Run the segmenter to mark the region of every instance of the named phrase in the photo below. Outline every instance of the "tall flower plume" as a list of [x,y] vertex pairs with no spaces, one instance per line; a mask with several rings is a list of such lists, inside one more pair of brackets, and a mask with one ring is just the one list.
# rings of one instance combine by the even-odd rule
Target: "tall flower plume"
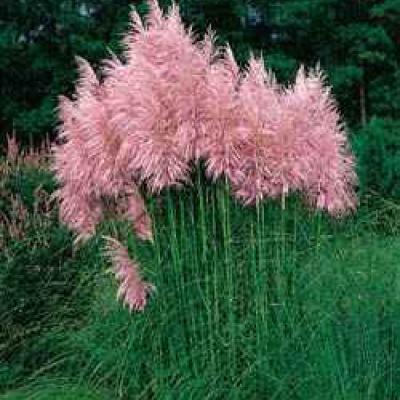
[[279,176],[277,168],[285,162],[283,151],[283,132],[279,131],[279,122],[282,115],[282,106],[280,88],[271,72],[265,70],[263,59],[258,59],[251,57],[247,69],[243,75],[238,90],[238,95],[242,109],[241,122],[241,130],[244,144],[240,147],[239,156],[239,163],[232,176],[232,183],[235,195],[247,204],[255,203],[266,197],[275,197],[287,190],[288,184],[283,176]]
[[[286,93],[286,115],[292,114],[291,132],[294,142],[298,149],[294,167],[303,178],[303,189],[309,202],[318,208],[327,210],[330,214],[339,215],[355,208],[357,202],[354,187],[356,180],[354,169],[354,161],[350,151],[346,135],[346,131],[329,87],[325,85],[325,79],[319,67],[306,73],[302,66],[298,72],[294,86]],[[290,120],[289,116],[281,121],[286,121]]]
[[152,191],[157,192],[168,186],[178,186],[189,179],[190,164],[194,157],[194,146],[199,124],[196,111],[199,107],[200,91],[203,86],[209,60],[205,59],[190,30],[185,29],[180,18],[178,7],[174,4],[167,15],[163,15],[157,3],[152,0],[150,14],[146,22],[142,22],[135,12],[132,16],[132,33],[125,39],[126,47],[125,57],[128,61],[122,68],[107,68],[107,78],[112,95],[107,98],[108,107],[114,111],[110,121],[113,129],[119,132],[122,142],[118,157],[131,173],[147,184]]
[[212,177],[214,180],[224,175],[228,178],[231,178],[238,173],[240,150],[244,139],[242,121],[242,104],[238,95],[237,89],[240,77],[240,70],[234,58],[232,51],[228,46],[210,67],[207,73],[207,85],[203,107],[202,135],[198,142],[198,155],[205,160],[208,175]]

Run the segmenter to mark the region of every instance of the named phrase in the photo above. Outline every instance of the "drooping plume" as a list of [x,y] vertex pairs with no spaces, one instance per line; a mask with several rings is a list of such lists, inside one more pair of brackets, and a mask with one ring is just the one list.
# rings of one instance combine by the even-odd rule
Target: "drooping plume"
[[[59,116],[62,123],[60,127],[60,139],[64,142],[54,148],[54,159],[53,168],[56,173],[60,186],[54,195],[59,198],[61,219],[79,234],[78,239],[87,239],[95,233],[96,226],[102,219],[107,204],[106,199],[111,198],[117,201],[134,187],[133,177],[129,173],[118,161],[117,157],[120,147],[120,137],[111,127],[109,123],[111,112],[107,107],[106,96],[110,95],[100,83],[90,65],[84,60],[79,58],[78,62],[80,75],[74,100],[63,97],[60,99]],[[145,210],[144,205],[136,189],[136,197],[131,199],[131,208],[134,202],[139,203],[135,208]],[[142,226],[138,236],[145,238]]]
[[[98,80],[94,72],[86,60],[78,58],[80,77],[76,93],[76,101],[71,105],[75,108],[73,117],[72,125],[67,133],[71,142],[78,140],[81,147],[82,163],[76,163],[76,167],[82,175],[81,179],[83,184],[89,180],[92,192],[97,195],[105,195],[112,196],[117,194],[121,191],[127,180],[126,174],[115,161],[120,147],[120,137],[111,127],[109,123],[111,112],[107,107],[105,90]],[[68,128],[65,119],[72,116],[68,108],[61,115],[69,114],[64,117],[64,127]]]
[[106,247],[106,254],[111,260],[113,267],[113,272],[119,283],[117,298],[120,299],[129,307],[130,311],[142,311],[146,305],[148,296],[154,290],[154,286],[142,280],[140,273],[138,264],[130,258],[128,251],[120,242],[113,238],[105,237],[107,242]]
[[[95,227],[102,217],[102,210],[100,202],[95,196],[96,186],[94,179],[95,171],[95,165],[91,156],[91,150],[88,146],[90,138],[90,127],[92,123],[89,116],[85,116],[81,109],[85,102],[91,103],[97,95],[98,83],[92,70],[88,64],[80,60],[80,79],[78,83],[74,102],[66,97],[60,97],[59,114],[61,122],[59,136],[62,143],[54,148],[54,160],[53,167],[61,187],[56,191],[55,195],[59,200],[60,214],[61,220],[67,224],[79,234],[79,238],[88,238],[95,232]],[[91,129],[97,135],[102,134]],[[94,117],[97,118],[97,112]]]

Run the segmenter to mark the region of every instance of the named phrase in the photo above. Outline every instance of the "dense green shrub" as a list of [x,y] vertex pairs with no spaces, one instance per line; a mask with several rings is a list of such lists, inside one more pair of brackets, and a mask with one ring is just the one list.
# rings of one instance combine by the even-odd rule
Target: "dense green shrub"
[[400,120],[383,119],[373,118],[366,127],[356,132],[354,140],[354,146],[358,159],[360,185],[363,193],[373,192],[377,192],[380,196],[400,199]]
[[[72,235],[67,229],[59,224],[55,204],[50,201],[50,196],[55,187],[52,176],[48,171],[22,165],[8,165],[9,171],[1,176],[0,211],[0,351],[0,391],[33,371],[46,360],[61,351],[56,332],[63,331],[67,326],[69,330],[79,325],[90,302],[92,286],[100,253],[96,243],[74,252]],[[44,340],[48,335],[52,337],[48,340]]]

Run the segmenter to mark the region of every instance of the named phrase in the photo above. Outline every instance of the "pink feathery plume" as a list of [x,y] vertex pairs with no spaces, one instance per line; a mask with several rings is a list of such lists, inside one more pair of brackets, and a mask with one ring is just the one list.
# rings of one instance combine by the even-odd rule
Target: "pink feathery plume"
[[74,231],[78,234],[75,239],[75,244],[84,242],[90,238],[95,234],[96,228],[103,218],[103,204],[100,200],[73,192],[71,193],[65,193],[72,188],[65,186],[55,193],[59,197],[60,219],[70,227]]
[[15,132],[12,133],[14,134],[10,135],[7,134],[7,151],[6,155],[7,157],[7,161],[11,164],[17,164],[20,152],[19,146],[17,141]]
[[275,197],[288,190],[289,183],[277,175],[276,166],[285,163],[285,145],[282,141],[282,133],[279,129],[279,121],[282,115],[282,109],[280,88],[271,72],[265,70],[263,59],[257,59],[251,56],[247,70],[244,74],[238,89],[238,94],[242,107],[241,131],[244,142],[239,151],[239,163],[231,178],[235,196],[248,204],[257,203],[265,197]]
[[295,136],[299,138],[297,145],[299,149],[295,167],[304,178],[303,188],[310,203],[318,208],[327,210],[330,214],[339,215],[355,208],[357,203],[354,187],[356,183],[356,176],[354,170],[354,160],[350,151],[345,129],[330,89],[324,83],[324,76],[319,68],[313,70],[306,74],[303,67],[298,72],[294,86],[287,96],[287,110],[291,110],[294,116],[294,123],[291,129],[297,131]]
[[85,238],[90,236],[95,232],[95,227],[100,220],[102,215],[102,211],[98,202],[94,198],[93,194],[94,188],[90,166],[87,163],[88,158],[86,154],[85,139],[82,135],[76,124],[77,108],[75,103],[63,97],[60,102],[60,117],[63,123],[60,129],[60,136],[65,143],[54,147],[54,161],[52,167],[56,174],[60,187],[53,195],[59,200],[59,211],[61,220],[78,233],[81,238]]
[[104,87],[99,83],[94,72],[88,63],[82,59],[78,59],[81,75],[80,81],[84,83],[78,86],[76,99],[78,116],[76,123],[81,134],[85,140],[86,153],[88,158],[85,163],[90,169],[91,180],[93,183],[96,194],[101,195],[115,196],[121,191],[125,184],[125,171],[116,163],[116,159],[120,146],[120,138],[118,134],[110,128],[109,121],[111,114],[111,110],[106,107],[107,104],[104,99],[106,95]]
[[198,141],[198,153],[201,159],[205,159],[207,174],[215,180],[223,176],[232,179],[232,177],[238,178],[240,159],[240,150],[246,137],[242,124],[243,119],[242,114],[243,106],[238,95],[237,89],[240,78],[240,71],[232,52],[228,46],[222,56],[215,62],[210,67],[207,74],[207,91],[204,97],[203,110],[204,119],[202,122],[202,134]]
[[60,124],[59,135],[62,143],[53,149],[54,160],[53,167],[61,188],[53,195],[59,199],[61,220],[77,232],[80,238],[87,238],[94,234],[96,225],[102,220],[104,204],[102,197],[117,197],[125,187],[127,179],[124,171],[116,162],[116,158],[119,148],[119,138],[108,126],[109,112],[104,101],[104,89],[100,84],[93,70],[85,60],[78,58],[79,78],[74,101],[64,97],[60,97],[59,112]]
[[209,101],[211,91],[210,80],[217,84],[217,79],[212,80],[211,75],[212,66],[219,63],[224,54],[224,50],[216,45],[216,36],[214,31],[209,28],[203,39],[197,43],[197,47],[200,53],[203,64],[203,68],[199,72],[199,76],[201,76],[196,87],[195,98],[195,105],[193,111],[193,116],[195,120],[195,134],[193,140],[194,160],[197,162],[201,160],[206,160],[207,154],[207,150],[212,144],[210,132],[208,130],[211,124],[211,118],[214,116],[209,112],[212,111],[212,106]]
[[[59,108],[59,118],[61,122],[59,129],[59,137],[62,142],[60,145],[54,147],[54,160],[53,167],[59,182],[63,186],[70,186],[71,190],[66,193],[75,191],[85,196],[92,196],[95,189],[95,181],[92,179],[95,173],[96,166],[91,155],[91,150],[88,145],[89,137],[88,121],[89,117],[82,112],[82,106],[88,101],[90,102],[96,96],[98,89],[98,83],[89,65],[81,60],[79,60],[79,68],[80,76],[77,87],[74,101],[64,97],[60,97]],[[64,202],[68,202],[67,198]]]
[[179,15],[179,10],[175,4],[164,17],[156,2],[152,2],[152,8],[146,24],[141,24],[135,13],[133,22],[134,28],[125,41],[127,45],[126,56],[128,63],[114,71],[110,68],[107,72],[106,85],[109,79],[112,95],[107,97],[108,107],[114,111],[110,121],[114,130],[120,133],[122,141],[118,157],[119,162],[126,165],[131,174],[147,184],[153,192],[158,192],[167,186],[179,186],[189,179],[190,164],[195,152],[194,146],[198,120],[196,110],[200,98],[199,89],[205,78],[205,71],[208,65],[191,32],[185,29]]
[[106,253],[111,259],[113,267],[113,271],[119,283],[119,287],[117,295],[118,299],[122,299],[125,304],[129,307],[130,311],[143,311],[146,305],[148,296],[154,289],[154,286],[142,280],[139,270],[138,264],[129,257],[128,251],[120,242],[113,238],[109,237],[105,237],[107,242],[106,247]]

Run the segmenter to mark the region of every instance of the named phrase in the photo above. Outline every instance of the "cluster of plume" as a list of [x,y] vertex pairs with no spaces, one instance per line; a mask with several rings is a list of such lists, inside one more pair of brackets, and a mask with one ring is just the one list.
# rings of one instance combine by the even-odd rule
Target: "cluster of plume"
[[347,145],[346,135],[336,105],[319,69],[308,71],[300,69],[292,86],[279,86],[270,70],[266,72],[263,59],[252,57],[244,71],[239,68],[229,47],[217,48],[212,32],[200,40],[182,24],[177,5],[173,5],[164,15],[156,1],[151,0],[149,15],[144,23],[135,11],[131,17],[131,28],[124,39],[125,49],[122,60],[115,56],[103,63],[100,81],[86,60],[78,59],[80,76],[73,99],[61,98],[59,107],[60,125],[60,144],[56,146],[54,168],[60,184],[58,192],[61,218],[83,238],[93,235],[97,224],[101,221],[109,198],[118,205],[119,211],[132,222],[137,234],[144,239],[152,239],[151,223],[138,187],[146,187],[152,194],[168,187],[178,187],[188,181],[192,165],[201,160],[205,162],[208,176],[214,180],[222,178],[229,182],[236,198],[246,204],[255,204],[266,198],[284,198],[291,192],[299,192],[314,206],[335,215],[341,214],[355,207],[353,160]]
[[7,163],[4,165],[11,168],[30,167],[40,169],[46,168],[48,166],[48,162],[50,151],[50,145],[48,137],[40,143],[40,146],[36,147],[30,146],[23,149],[17,140],[15,131],[11,134],[7,134],[6,141],[6,148],[5,150]]
[[6,136],[6,145],[4,149],[4,157],[0,157],[0,202],[3,206],[0,215],[0,252],[6,248],[9,239],[18,240],[24,240],[28,231],[46,229],[53,221],[53,208],[54,203],[49,192],[41,185],[34,189],[32,207],[27,207],[24,201],[24,196],[20,193],[16,193],[13,189],[13,185],[9,185],[10,179],[14,176],[16,172],[23,174],[28,170],[46,170],[48,165],[50,150],[48,139],[42,141],[38,147],[24,147],[18,142],[15,132]]

